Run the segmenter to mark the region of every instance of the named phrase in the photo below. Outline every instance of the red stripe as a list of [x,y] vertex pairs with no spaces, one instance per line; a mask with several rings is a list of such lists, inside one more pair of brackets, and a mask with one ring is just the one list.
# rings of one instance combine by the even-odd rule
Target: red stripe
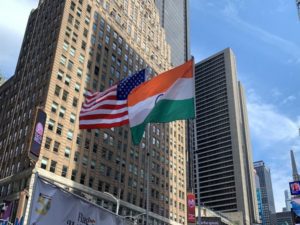
[[117,100],[117,96],[113,95],[109,96],[107,96],[100,98],[102,99],[97,99],[93,101],[88,103],[86,102],[84,102],[83,107],[84,108],[89,108],[93,106],[102,102],[102,101],[109,100]]
[[80,113],[82,113],[91,112],[99,109],[103,109],[116,110],[121,109],[127,107],[127,104],[117,105],[105,104],[107,105],[102,105],[96,108],[94,108],[90,110],[81,111]]
[[104,96],[111,92],[116,90],[117,88],[117,86],[112,86],[112,87],[108,89],[103,92],[99,92],[91,93],[93,94],[86,97],[86,102],[90,102],[93,98],[97,97],[97,99],[102,97],[103,96]]
[[84,125],[79,125],[79,129],[92,129],[105,128],[109,128],[121,126],[128,124],[129,124],[129,120],[127,118],[126,120],[114,123],[107,124],[103,124],[99,123],[101,124]]
[[121,113],[115,114],[98,114],[92,115],[80,116],[79,118],[81,121],[84,120],[102,119],[113,119],[120,118],[126,115],[128,115],[128,111],[126,111]]

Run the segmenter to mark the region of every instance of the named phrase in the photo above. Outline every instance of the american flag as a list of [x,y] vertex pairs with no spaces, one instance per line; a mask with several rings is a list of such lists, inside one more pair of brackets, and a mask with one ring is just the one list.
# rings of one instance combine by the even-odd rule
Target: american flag
[[102,92],[94,92],[96,93],[88,92],[86,95],[86,99],[82,106],[80,113],[79,122],[79,128],[82,129],[110,128],[124,125],[129,123],[128,117],[127,98],[130,92],[136,87],[145,81],[145,69],[144,69],[131,76],[125,78],[115,85]]

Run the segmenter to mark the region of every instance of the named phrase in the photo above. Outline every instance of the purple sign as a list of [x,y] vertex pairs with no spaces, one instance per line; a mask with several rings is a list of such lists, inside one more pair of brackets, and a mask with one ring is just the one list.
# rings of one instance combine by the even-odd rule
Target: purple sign
[[3,213],[1,215],[1,219],[5,220],[9,220],[12,212],[13,204],[12,202],[5,202],[7,201],[4,202],[5,206],[3,206],[2,211],[3,209]]
[[38,110],[34,128],[32,136],[31,145],[29,155],[30,158],[34,160],[37,160],[39,156],[43,138],[44,130],[45,125],[47,116],[45,112],[43,110],[39,109]]
[[300,181],[293,181],[295,182],[291,182],[289,183],[291,195],[300,195]]

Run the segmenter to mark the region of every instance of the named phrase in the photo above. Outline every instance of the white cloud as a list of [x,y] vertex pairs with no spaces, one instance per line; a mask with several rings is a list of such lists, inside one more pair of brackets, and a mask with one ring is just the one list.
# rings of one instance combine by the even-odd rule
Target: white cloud
[[[285,205],[284,196],[284,190],[288,189],[288,183],[292,180],[292,176],[290,158],[290,150],[292,149],[296,152],[300,152],[300,143],[299,134],[300,116],[296,119],[292,119],[283,113],[279,112],[278,108],[274,105],[264,102],[260,96],[252,89],[247,92],[248,96],[248,105],[247,103],[249,122],[252,139],[255,144],[253,150],[255,154],[260,159],[265,161],[267,166],[271,169],[272,183],[276,210],[280,212]],[[281,92],[275,89],[274,89],[274,94]],[[292,99],[294,98],[289,96],[285,99]]]
[[18,35],[23,35],[27,22],[30,12],[33,8],[37,6],[37,0],[8,0],[10,1],[5,1],[1,2],[0,15],[1,13],[0,25],[1,31],[4,27],[5,28]]
[[289,96],[282,101],[282,104],[287,104],[287,103],[295,101],[297,98],[293,95],[291,95]]
[[[274,199],[275,203],[276,211],[278,212],[282,210],[282,206],[283,208],[285,205],[284,191],[289,189],[289,181],[291,181],[292,175],[291,177],[291,172],[290,170],[282,169],[284,168],[277,166],[279,165],[270,164],[271,170],[272,186]],[[288,164],[285,165],[290,165],[289,158],[288,160],[286,160],[284,161]]]
[[276,88],[275,88],[271,90],[271,95],[274,97],[278,97],[282,96],[282,93]]
[[[249,122],[253,137],[265,146],[272,145],[277,142],[286,142],[292,140],[298,136],[298,121],[294,121],[285,115],[280,113],[277,108],[273,105],[262,102],[260,97],[256,94],[254,90],[251,90],[248,92],[249,96],[249,100],[247,106],[249,117]],[[288,98],[292,100],[292,97]]]
[[14,71],[21,45],[27,22],[29,15],[31,10],[38,5],[38,0],[11,0],[7,1],[2,1],[0,9],[0,33],[3,35],[0,35],[0,70],[7,76],[13,75]]
[[258,140],[265,144],[270,145],[274,144],[274,142],[289,141],[294,138],[298,136],[298,127],[295,121],[293,121],[289,118],[277,112],[275,107],[271,105],[267,104],[247,103],[248,110],[250,122],[250,126],[253,133]]
[[[237,27],[247,33],[254,36],[258,39],[264,42],[269,45],[273,46],[279,49],[292,57],[290,60],[297,63],[300,58],[300,49],[299,45],[289,40],[283,38],[279,36],[252,24],[247,22],[240,17],[239,12],[243,5],[243,1],[236,0],[234,1],[227,0],[225,5],[223,9],[221,10],[223,14],[227,17],[229,22],[230,22]],[[279,7],[282,11],[286,5],[282,3]]]

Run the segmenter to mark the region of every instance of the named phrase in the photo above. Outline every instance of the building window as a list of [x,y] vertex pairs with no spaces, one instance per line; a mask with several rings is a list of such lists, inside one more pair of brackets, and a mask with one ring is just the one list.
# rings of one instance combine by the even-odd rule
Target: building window
[[52,131],[54,128],[55,121],[54,121],[50,119],[48,122],[48,129]]
[[91,169],[95,169],[96,162],[94,161],[96,160],[92,160],[90,165]]
[[82,13],[81,9],[79,8],[77,8],[77,13],[76,13],[78,17],[80,17]]
[[46,169],[47,167],[48,162],[48,158],[43,157],[41,161],[41,167],[42,169]]
[[74,155],[74,161],[77,162],[78,162],[80,155],[80,154],[77,150]]
[[77,172],[78,171],[73,169],[72,172],[71,176],[71,180],[74,181],[76,180]]
[[64,165],[62,169],[61,177],[62,175],[62,177],[66,177],[67,175],[68,167]]
[[98,191],[102,191],[103,187],[103,182],[99,180],[98,185]]
[[110,39],[108,35],[106,35],[105,39],[105,43],[108,45],[110,41]]
[[66,75],[65,80],[65,84],[69,86],[71,81],[71,77],[68,75]]
[[51,144],[52,140],[51,138],[47,137],[46,136],[45,147],[46,149],[50,149]]
[[[88,31],[85,27],[83,33],[84,37],[87,37],[88,35]],[[86,44],[85,45],[86,47]]]
[[93,148],[93,152],[96,153],[98,148],[98,144],[94,143]]
[[71,27],[70,29],[67,25],[67,28],[65,34],[67,37],[70,37],[71,31],[72,33]]
[[72,70],[74,63],[70,60],[69,59],[67,68],[70,70]]
[[51,112],[56,113],[58,106],[59,105],[55,102],[53,102],[51,106]]
[[60,61],[61,64],[64,65],[65,65],[66,61],[66,57],[62,55]]
[[75,10],[75,6],[76,6],[74,2],[72,0],[70,8],[73,12]]
[[54,143],[53,150],[54,152],[58,152],[59,151],[60,143],[56,141]]
[[73,131],[72,130],[68,130],[67,134],[67,138],[68,140],[72,140],[73,138]]
[[63,73],[60,69],[57,74],[57,78],[58,80],[62,80],[63,76]]
[[70,156],[71,149],[68,147],[65,148],[64,156],[67,158],[71,157]]
[[84,55],[82,54],[80,54],[79,58],[79,62],[83,64],[85,59]]
[[75,84],[75,88],[74,88],[76,92],[79,92],[80,90],[80,85],[81,84],[77,83]]
[[60,95],[61,87],[60,87],[57,85],[56,85],[54,94],[59,97]]
[[84,51],[86,48],[86,42],[84,41],[82,41],[81,47]]
[[77,76],[80,77],[81,77],[83,72],[81,68],[78,68],[77,71]]
[[68,95],[69,93],[65,90],[64,89],[62,99],[65,101],[67,101]]
[[77,107],[78,103],[78,100],[75,96],[73,99],[72,105],[75,107]]
[[63,125],[59,124],[58,123],[56,133],[60,135],[62,134]]
[[62,118],[64,117],[66,111],[67,110],[63,107],[60,108],[59,116]]
[[80,25],[80,23],[76,18],[74,27],[78,30]]
[[100,174],[104,176],[105,174],[106,166],[105,165],[101,163],[100,166]]
[[82,159],[82,164],[85,166],[87,166],[88,161],[88,157],[84,155]]
[[72,113],[70,115],[70,121],[71,123],[75,123],[76,117],[76,115]]
[[94,179],[95,178],[91,177],[89,179],[89,187],[91,187],[92,189],[93,185]]
[[72,45],[69,52],[72,57],[76,56],[75,55],[76,50]]
[[57,162],[53,160],[51,160],[50,168],[49,171],[53,173],[55,173]]
[[63,49],[66,51],[68,51],[69,43],[66,41],[64,41],[63,45]]
[[80,184],[84,184],[85,183],[85,179],[86,175],[82,173],[80,177]]
[[78,36],[74,31],[73,34],[72,41],[76,43],[77,41]]

